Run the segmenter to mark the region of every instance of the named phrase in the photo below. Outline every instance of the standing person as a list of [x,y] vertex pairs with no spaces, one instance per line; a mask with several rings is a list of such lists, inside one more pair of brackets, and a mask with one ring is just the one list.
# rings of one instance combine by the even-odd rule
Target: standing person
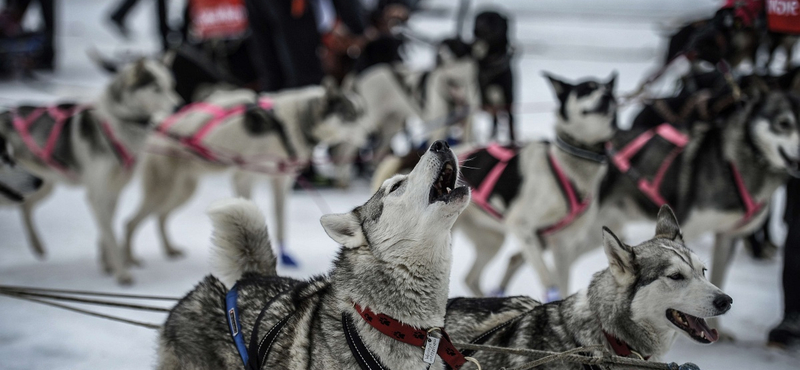
[[[43,30],[44,40],[41,52],[36,55],[34,69],[53,70],[55,66],[55,41],[54,37],[55,27],[54,0],[38,0],[41,10],[43,25]],[[9,21],[13,23],[20,28],[25,14],[32,0],[7,0],[4,13],[8,14]]]
[[322,81],[324,74],[319,56],[322,37],[336,30],[341,30],[338,26],[346,26],[346,32],[355,35],[362,35],[365,29],[365,24],[363,8],[358,0],[246,0],[249,23],[252,33],[251,41],[253,62],[259,76],[260,91],[275,91],[286,88],[318,84]]
[[[125,24],[125,20],[132,8],[137,4],[139,0],[121,0],[118,4],[116,8],[109,17],[110,22],[119,33],[126,39],[130,37],[130,31]],[[170,33],[170,30],[167,19],[167,13],[166,0],[156,0],[156,9],[158,21],[158,26],[163,50],[167,50],[169,47],[168,37]]]
[[784,248],[784,264],[782,278],[784,305],[784,315],[781,322],[769,332],[768,339],[769,345],[785,348],[796,345],[800,345],[800,179],[791,178],[787,185],[786,208],[784,218],[788,226],[788,232]]

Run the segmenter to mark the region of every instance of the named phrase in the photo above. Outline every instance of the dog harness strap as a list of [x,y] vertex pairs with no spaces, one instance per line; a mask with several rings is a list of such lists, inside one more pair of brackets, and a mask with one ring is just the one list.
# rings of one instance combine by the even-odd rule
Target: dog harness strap
[[[355,309],[364,320],[371,326],[385,335],[401,342],[415,346],[422,347],[426,344],[426,339],[428,335],[433,329],[428,330],[418,329],[406,324],[404,324],[393,318],[384,314],[376,314],[368,308],[363,308],[357,304],[354,304]],[[443,328],[439,329],[441,333],[441,340],[438,346],[437,354],[450,367],[457,370],[461,368],[466,361],[464,357],[453,345],[448,335]]]
[[[61,172],[68,177],[72,177],[66,167],[53,159],[52,154],[58,141],[61,132],[68,119],[77,112],[76,108],[63,109],[56,106],[36,108],[27,117],[23,118],[16,112],[13,113],[13,124],[29,151],[41,159],[46,164]],[[45,142],[45,146],[41,148],[30,133],[30,126],[46,112],[55,121]]]
[[603,153],[599,153],[584,149],[570,144],[563,140],[560,136],[556,136],[555,144],[562,150],[574,156],[591,161],[601,163],[605,163],[607,160],[607,156]]
[[665,157],[652,180],[650,181],[643,177],[636,179],[637,186],[641,192],[651,200],[654,204],[659,205],[668,204],[665,198],[661,195],[660,190],[661,185],[667,172],[676,158],[680,155],[689,141],[689,137],[669,123],[664,123],[654,128],[643,132],[619,151],[612,155],[612,161],[621,172],[631,175],[631,159],[648,143],[656,136],[663,138],[676,147]]
[[574,186],[565,174],[555,156],[548,152],[548,162],[552,171],[558,180],[561,189],[568,201],[568,214],[555,224],[539,230],[538,234],[543,236],[552,234],[568,226],[587,209],[591,202],[590,196],[587,196],[583,201],[579,201],[576,190]]
[[364,344],[357,332],[352,319],[347,313],[342,312],[342,326],[346,340],[354,357],[362,370],[388,370]]
[[101,126],[102,130],[107,138],[111,144],[124,168],[130,169],[134,166],[135,162],[135,158],[119,139],[116,136],[110,124],[106,121],[102,121]]
[[296,311],[291,312],[276,323],[261,340],[258,339],[261,322],[269,309],[279,298],[290,292],[295,292],[308,286],[308,282],[304,282],[284,290],[272,297],[262,309],[254,324],[250,339],[250,344],[247,350],[249,358],[247,366],[249,370],[260,370],[266,364],[268,356],[275,341],[289,319],[293,317]]
[[237,305],[238,293],[238,286],[236,284],[226,295],[226,316],[231,335],[246,369],[251,370],[248,365],[248,361],[249,357],[246,345],[245,345],[241,327],[239,314]]
[[[508,165],[508,162],[518,153],[514,150],[509,148],[505,148],[493,143],[484,150],[499,161],[480,184],[472,190],[472,201],[478,205],[488,213],[497,218],[502,219],[502,214],[495,209],[488,201],[501,175]],[[474,152],[461,157],[464,159],[469,158]]]
[[756,203],[748,190],[738,169],[734,163],[730,161],[729,165],[741,200],[744,206],[745,214],[743,218],[739,221],[738,226],[742,226],[748,223],[757,213],[761,211],[764,205],[763,203]]
[[637,352],[632,350],[627,343],[604,331],[603,333],[611,347],[616,355],[624,357],[638,357],[646,361],[651,357],[649,356],[643,356]]
[[[160,126],[158,130],[159,132],[168,136],[168,130],[185,115],[195,112],[200,112],[208,114],[212,116],[209,120],[202,125],[193,135],[179,139],[181,143],[191,149],[198,155],[207,160],[211,161],[215,161],[219,158],[214,152],[203,144],[202,141],[211,131],[232,116],[243,113],[247,109],[247,105],[238,105],[227,109],[216,105],[204,102],[196,102],[184,106],[181,110],[167,118]],[[272,109],[272,100],[268,98],[259,98],[257,103],[259,107],[266,109]]]

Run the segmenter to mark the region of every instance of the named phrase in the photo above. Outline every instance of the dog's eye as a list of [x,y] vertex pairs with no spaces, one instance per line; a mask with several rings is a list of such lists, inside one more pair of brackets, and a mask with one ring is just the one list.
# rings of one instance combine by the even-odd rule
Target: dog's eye
[[396,190],[402,185],[403,181],[399,181],[393,185],[389,192],[390,193],[394,192]]
[[680,273],[675,273],[673,274],[668,276],[670,279],[678,281],[680,280],[684,280],[684,276]]

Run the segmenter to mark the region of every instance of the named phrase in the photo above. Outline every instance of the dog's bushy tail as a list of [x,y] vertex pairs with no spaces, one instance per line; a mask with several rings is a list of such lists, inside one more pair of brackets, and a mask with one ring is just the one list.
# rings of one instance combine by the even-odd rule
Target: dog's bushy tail
[[213,264],[226,282],[235,282],[245,273],[258,273],[264,275],[276,275],[276,258],[272,250],[265,219],[263,215],[254,203],[248,200],[237,198],[218,200],[212,204],[207,211],[213,226],[212,241],[215,253]]

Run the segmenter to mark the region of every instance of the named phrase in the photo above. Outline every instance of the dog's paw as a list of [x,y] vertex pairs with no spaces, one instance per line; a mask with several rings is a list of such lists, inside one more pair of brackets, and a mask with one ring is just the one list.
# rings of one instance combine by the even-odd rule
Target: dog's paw
[[144,265],[141,259],[137,258],[133,256],[127,256],[125,262],[126,266],[129,267],[136,267],[140,268]]
[[124,273],[122,274],[118,274],[116,278],[118,284],[122,286],[129,286],[133,285],[134,281],[132,276],[128,273]]
[[168,259],[177,259],[181,258],[185,255],[184,254],[183,250],[176,248],[170,248],[166,250],[166,254]]
[[280,254],[280,258],[281,264],[288,267],[292,267],[294,268],[299,267],[299,263],[290,255],[285,252],[282,251]]
[[492,289],[487,296],[490,297],[505,297],[506,295],[505,289],[497,287],[499,288]]

